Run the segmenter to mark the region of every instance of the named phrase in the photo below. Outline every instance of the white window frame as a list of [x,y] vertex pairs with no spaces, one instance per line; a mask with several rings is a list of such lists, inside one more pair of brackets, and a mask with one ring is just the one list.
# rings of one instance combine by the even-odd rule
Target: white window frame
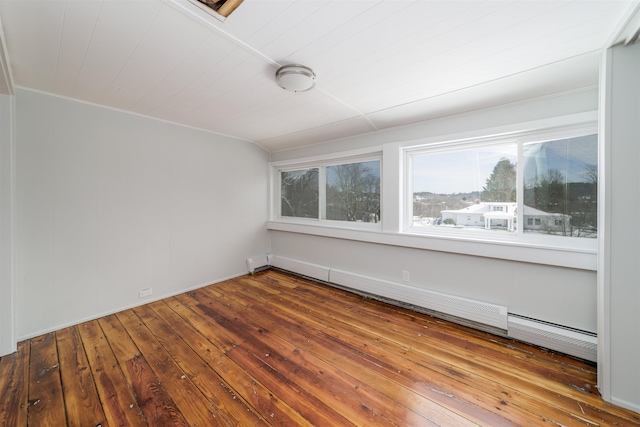
[[[457,140],[447,140],[435,141],[428,144],[417,144],[402,147],[402,156],[405,170],[403,186],[404,213],[402,227],[403,233],[442,238],[464,239],[492,243],[504,242],[538,246],[542,245],[551,248],[574,250],[582,250],[596,253],[598,238],[584,238],[537,234],[524,232],[524,204],[522,195],[524,190],[522,153],[524,144],[557,140],[590,135],[598,133],[597,120],[590,121],[538,129],[529,130]],[[506,145],[516,144],[517,156],[517,201],[518,219],[515,233],[477,231],[468,229],[462,230],[443,228],[425,228],[413,227],[413,218],[412,157],[418,155]]]
[[[337,156],[319,156],[289,161],[273,162],[269,164],[269,173],[270,189],[269,193],[270,205],[269,217],[271,222],[289,224],[312,225],[326,227],[376,231],[381,231],[384,218],[384,212],[382,212],[383,188],[383,168],[382,149],[373,149],[350,151]],[[380,220],[376,223],[345,221],[323,219],[323,214],[326,210],[326,183],[325,168],[338,165],[363,162],[380,161],[380,199],[381,209]],[[319,205],[318,218],[305,218],[281,216],[281,172],[314,168],[319,168]]]

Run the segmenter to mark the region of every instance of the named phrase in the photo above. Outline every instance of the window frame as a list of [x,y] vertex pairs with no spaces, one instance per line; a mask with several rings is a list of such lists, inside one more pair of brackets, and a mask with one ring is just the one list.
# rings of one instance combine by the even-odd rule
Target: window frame
[[[529,233],[524,233],[524,213],[523,146],[530,143],[545,142],[598,134],[598,125],[596,120],[591,120],[586,122],[550,127],[518,131],[502,134],[474,137],[463,139],[444,139],[426,144],[403,145],[401,149],[404,173],[402,196],[404,213],[401,228],[403,233],[428,237],[448,238],[478,240],[489,243],[496,242],[512,242],[521,244],[546,245],[551,248],[566,249],[577,249],[591,251],[596,251],[598,238],[587,238]],[[463,233],[456,229],[449,229],[421,228],[413,226],[413,167],[412,156],[477,149],[515,144],[517,153],[516,164],[517,168],[516,191],[518,195],[516,203],[518,213],[515,233],[503,233],[499,231],[493,233],[487,233],[482,230],[475,230],[465,229]]]
[[[374,231],[381,231],[384,219],[383,206],[383,158],[381,148],[374,149],[351,151],[340,155],[326,156],[319,156],[288,161],[270,162],[269,167],[270,195],[270,210],[269,215],[270,221],[281,223],[315,225],[336,228],[354,229]],[[323,219],[323,215],[326,211],[326,167],[355,163],[361,163],[370,161],[380,161],[380,220],[376,223]],[[281,216],[281,172],[318,168],[319,194],[318,218],[310,218]]]

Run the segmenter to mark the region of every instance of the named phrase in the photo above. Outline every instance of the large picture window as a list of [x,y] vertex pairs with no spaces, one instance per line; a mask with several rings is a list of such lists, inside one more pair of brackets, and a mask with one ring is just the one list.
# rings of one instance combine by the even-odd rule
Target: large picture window
[[380,159],[367,159],[367,160],[336,163],[317,164],[309,167],[289,169],[288,168],[278,169],[280,193],[280,208],[279,217],[284,219],[289,218],[313,219],[323,221],[338,221],[354,223],[377,223],[381,221],[380,196],[381,163]]
[[432,231],[437,233],[509,235],[551,235],[568,237],[597,238],[597,135],[589,134],[574,137],[534,139],[526,135],[520,140],[500,141],[492,145],[484,139],[478,147],[473,142],[407,150],[409,201],[408,230],[425,233]]

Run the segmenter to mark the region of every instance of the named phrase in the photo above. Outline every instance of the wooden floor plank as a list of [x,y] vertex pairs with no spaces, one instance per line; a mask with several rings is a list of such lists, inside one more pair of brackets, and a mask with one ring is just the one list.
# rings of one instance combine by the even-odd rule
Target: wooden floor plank
[[251,338],[243,322],[238,318],[234,316],[232,312],[226,311],[230,316],[226,317],[217,309],[210,306],[211,300],[197,304],[193,309],[204,317],[211,320],[220,327],[225,329],[229,335],[234,337],[239,344],[225,354],[232,360],[275,394],[281,400],[290,405],[294,402],[297,404],[299,413],[315,425],[353,425],[337,413],[303,388],[298,386],[287,377],[273,369],[267,362],[262,359],[264,353],[255,354],[247,343]]
[[65,426],[67,422],[60,376],[60,368],[56,346],[55,333],[50,333],[31,340],[31,354],[29,374],[29,393],[28,426]]
[[[235,347],[238,343],[236,339],[228,335],[228,334],[224,328],[215,327],[208,331],[207,338],[210,343],[211,343],[223,354]],[[182,310],[179,314],[188,317],[192,317],[191,308],[183,310],[183,307],[192,307],[198,304],[198,301],[193,298],[191,294],[183,294],[177,296],[174,298],[178,303],[176,306],[177,310]],[[212,325],[212,322],[207,324]]]
[[[165,323],[155,331],[156,335],[159,333],[178,336],[188,345],[190,354],[186,355],[175,355],[174,359],[179,363],[184,364],[183,370],[190,373],[194,382],[200,389],[214,404],[227,420],[234,420],[233,425],[264,425],[269,424],[265,418],[255,410],[251,402],[245,399],[241,390],[236,391],[226,379],[226,372],[218,372],[208,363],[217,358],[226,358],[225,354],[211,344],[209,340],[190,324],[189,319],[199,318],[195,323],[202,320],[197,315],[174,299],[169,299],[164,301],[151,304],[150,307]],[[199,359],[200,363],[184,363],[195,356]],[[269,393],[263,388],[265,396]],[[251,379],[251,384],[255,385],[255,381]],[[251,395],[256,395],[255,388]],[[183,318],[178,312],[186,316]],[[170,331],[165,330],[169,327]]]
[[[292,363],[300,353],[299,349],[266,328],[255,323],[244,323],[243,329],[256,331],[250,343],[252,352],[258,357],[268,354],[263,361],[279,371],[293,372],[296,384],[306,390],[326,398],[325,403],[330,406],[338,409],[341,414],[357,413],[359,418],[365,418],[369,424],[385,423],[385,417],[379,416],[384,413],[389,418],[396,418],[391,422],[413,420],[417,423],[427,425],[428,421],[417,414],[407,410],[382,394],[372,392],[366,384],[360,383],[320,360],[316,360],[314,368],[307,369],[312,364],[308,359],[304,366]],[[384,410],[377,410],[371,403],[358,398],[367,394],[376,396],[376,405],[386,405]],[[252,316],[252,311],[243,311],[241,316],[257,321],[264,321],[265,317]],[[198,300],[214,302],[205,295],[199,295]],[[272,322],[273,329],[278,330],[277,323]],[[391,412],[401,412],[393,417]],[[225,310],[225,306],[217,306],[221,310]],[[230,305],[227,299],[225,305]]]
[[188,425],[227,426],[226,422],[217,412],[210,403],[184,373],[135,313],[132,309],[117,314],[118,318],[129,332],[132,339],[136,345],[144,355],[159,381],[175,403],[179,411],[185,419]]
[[[310,319],[305,317],[303,324],[295,321],[295,315],[286,312],[295,309],[286,304],[281,312],[257,305],[253,308],[258,311],[258,317],[263,321],[270,319],[276,324],[288,325],[282,329],[291,332],[287,337],[289,341],[319,357],[338,368],[347,368],[350,373],[363,382],[377,384],[391,399],[401,396],[403,400],[417,389],[414,379],[403,379],[396,368],[383,368],[384,362],[371,356],[368,351],[353,347],[353,337],[347,337],[344,341],[336,340],[329,334],[322,332],[323,325],[317,323],[309,325]],[[438,388],[421,387],[418,391],[422,398],[420,403],[414,402],[408,406],[441,425],[461,425],[472,422],[485,425],[511,425],[507,420],[491,412],[478,407]],[[294,333],[302,328],[304,332]],[[201,295],[202,300],[206,300],[206,296]],[[432,403],[427,405],[424,399]]]
[[108,342],[97,321],[91,321],[78,325],[78,330],[86,352],[88,361],[104,410],[108,425],[116,426],[144,427],[146,423],[133,393],[129,387]]
[[184,341],[182,337],[172,329],[171,323],[184,321],[164,303],[159,302],[146,306],[134,309],[136,313],[158,340],[184,373],[217,410],[223,419],[231,425],[254,425],[265,424],[265,421],[252,411],[249,405],[229,392],[229,387],[224,383],[224,379],[219,375],[194,351],[194,347],[203,347],[200,343],[193,341]]
[[[268,364],[278,371],[283,372],[289,372],[294,382],[316,396],[343,416],[348,420],[362,420],[368,425],[431,425],[430,420],[397,401],[390,398],[383,392],[377,390],[345,373],[345,372],[302,350],[277,334],[271,333],[265,333],[260,340],[254,338],[256,348],[263,354],[268,354]],[[409,397],[410,391],[406,390],[403,394],[403,400],[413,402],[409,407],[413,408],[425,402],[418,402],[420,396]],[[285,335],[285,331],[279,331],[279,334]]]
[[99,323],[125,376],[136,397],[138,404],[142,411],[146,421],[151,426],[173,426],[188,427],[188,423],[177,407],[174,401],[162,384],[147,361],[145,355],[141,354],[124,326],[115,314],[99,319]]
[[81,340],[76,327],[74,326],[57,331],[56,336],[57,346],[68,426],[75,427],[105,425],[105,416]]
[[435,426],[640,426],[640,414],[603,402],[596,389],[597,367],[592,363],[429,316],[275,270],[270,270],[229,280],[21,342],[16,353],[0,358],[0,426],[199,426]]
[[[281,317],[277,318],[273,317],[273,311],[266,310],[259,313],[257,318],[262,322],[272,319],[270,325],[278,334],[282,333],[277,329],[288,330],[296,330],[300,325]],[[398,383],[394,383],[394,379],[388,379],[380,376],[373,380],[369,377],[368,378],[378,384],[381,384],[386,382],[385,392],[394,395],[402,395],[404,399],[408,399],[408,395],[412,390],[401,387]],[[450,423],[452,418],[456,418],[455,416],[442,410],[442,408],[426,407],[424,408],[426,415],[433,417],[439,410],[441,419],[445,419]],[[304,348],[304,342],[308,341],[304,334],[292,339],[290,335],[283,335],[289,337],[292,341],[297,340],[296,342]],[[362,355],[350,348],[346,351],[347,356],[360,360]],[[216,302],[204,293],[198,293],[198,300],[212,303]],[[218,310],[224,310],[226,306],[232,306],[233,304],[229,299],[224,299],[224,306],[218,306]],[[256,336],[261,334],[261,330],[269,329],[262,326],[253,326],[254,331]],[[408,406],[414,409],[422,405],[413,402]],[[243,311],[242,316],[251,316],[250,311]],[[371,375],[370,368],[364,370],[364,375]],[[331,348],[329,353],[333,356],[336,352],[336,348]],[[355,368],[361,362],[351,365],[354,366],[353,371],[360,373]],[[344,366],[345,360],[343,360],[336,365]],[[435,393],[437,399],[441,398],[441,393]],[[456,424],[459,424],[463,421],[457,417]],[[314,334],[312,330],[304,331],[308,334]],[[386,414],[383,410],[378,414]],[[280,329],[277,325],[283,325]],[[247,325],[247,330],[251,327]],[[493,420],[494,424],[497,421]],[[490,414],[485,415],[490,416]]]
[[[224,354],[216,354],[205,347],[205,351],[195,350],[219,375],[224,376],[224,380],[229,386],[232,392],[238,395],[251,404],[256,412],[271,424],[286,426],[290,425],[301,426],[311,426],[312,424],[306,420],[294,409],[279,399],[264,385],[230,359]],[[191,309],[190,303],[197,305],[197,301],[185,294],[170,300],[169,306],[187,320],[189,324],[174,324],[176,332],[193,342],[200,342],[204,338],[211,343],[218,340],[219,334],[215,325]]]
[[28,394],[28,380],[30,349],[29,342],[22,341],[17,347],[17,351],[9,355],[3,356],[0,360],[0,426],[25,426],[27,422]]

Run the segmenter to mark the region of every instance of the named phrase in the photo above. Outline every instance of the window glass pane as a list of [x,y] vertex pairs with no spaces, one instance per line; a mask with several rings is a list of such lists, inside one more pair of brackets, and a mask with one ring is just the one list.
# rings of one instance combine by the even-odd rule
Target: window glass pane
[[318,218],[319,208],[319,168],[308,169],[289,171],[281,171],[280,175],[281,189],[281,216],[289,217],[310,218]]
[[541,233],[567,236],[597,238],[597,134],[580,137],[553,141],[525,144],[523,148],[524,176],[524,232]]
[[516,218],[516,185],[517,171],[516,167],[517,149],[516,144],[434,153],[412,155],[413,227],[449,227],[494,230],[515,230]]
[[336,165],[326,167],[326,207],[323,219],[332,220],[358,222],[380,222],[380,160]]

